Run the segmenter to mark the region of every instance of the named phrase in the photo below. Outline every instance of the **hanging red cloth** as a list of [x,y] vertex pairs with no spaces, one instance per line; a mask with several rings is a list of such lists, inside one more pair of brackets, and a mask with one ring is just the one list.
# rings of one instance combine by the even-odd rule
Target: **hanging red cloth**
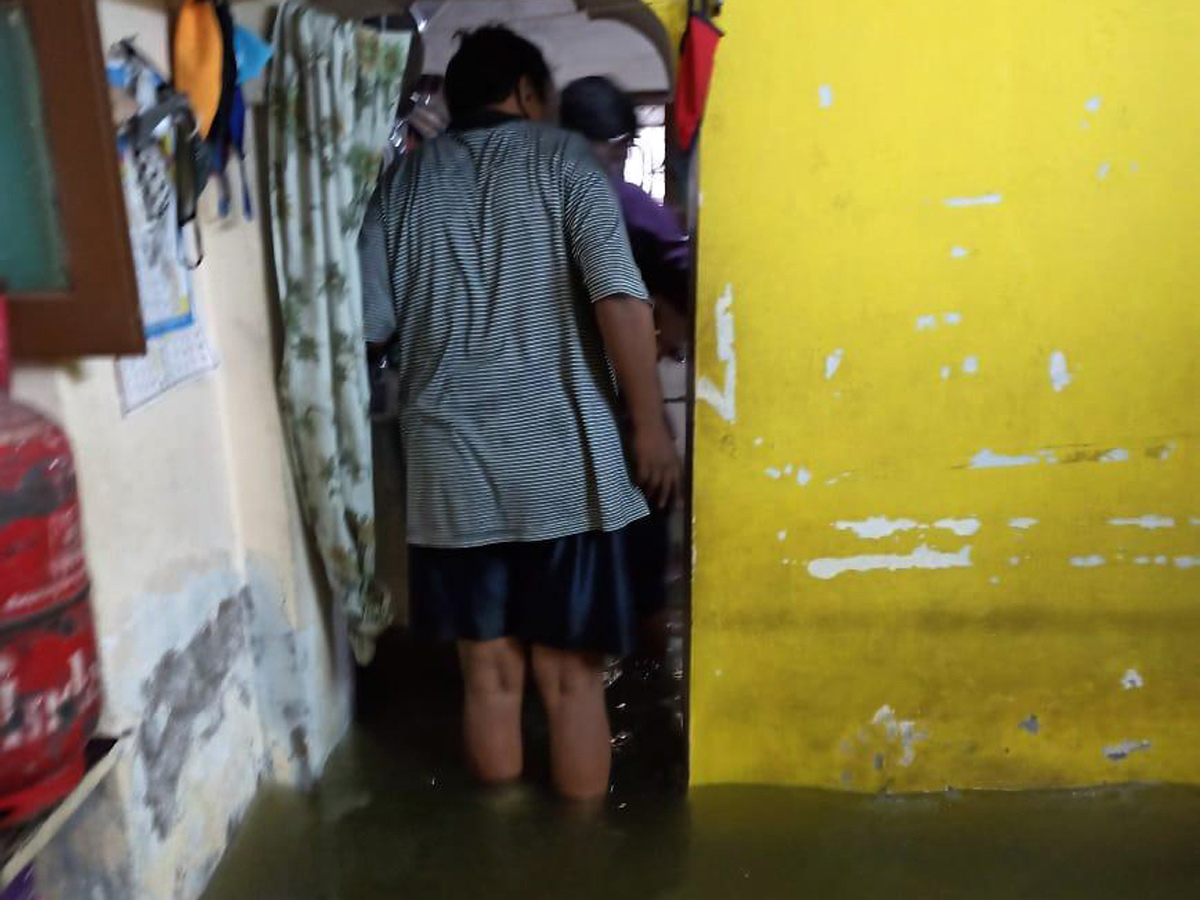
[[684,152],[690,151],[703,116],[713,70],[717,46],[724,33],[704,16],[691,15],[683,40],[678,75],[675,109],[676,132],[679,145]]

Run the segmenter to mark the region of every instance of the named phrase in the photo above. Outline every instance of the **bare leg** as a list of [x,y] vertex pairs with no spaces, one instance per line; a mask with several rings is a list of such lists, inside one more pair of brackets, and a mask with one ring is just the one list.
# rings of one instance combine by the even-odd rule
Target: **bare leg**
[[534,645],[532,652],[533,674],[547,710],[550,728],[551,760],[554,785],[561,795],[572,800],[588,800],[606,795],[611,764],[611,740],[602,680],[603,664],[600,655],[560,650]]
[[476,776],[485,783],[496,784],[514,780],[520,776],[523,766],[523,752],[521,732],[521,711],[525,674],[525,651],[520,642],[510,637],[483,642],[459,641],[458,648],[465,686],[464,733],[467,759]]

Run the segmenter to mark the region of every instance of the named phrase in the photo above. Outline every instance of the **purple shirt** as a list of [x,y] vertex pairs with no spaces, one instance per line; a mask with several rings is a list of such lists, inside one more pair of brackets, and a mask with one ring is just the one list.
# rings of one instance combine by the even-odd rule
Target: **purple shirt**
[[690,251],[688,238],[677,216],[636,185],[620,180],[614,180],[614,188],[624,216],[634,257],[650,293],[661,298],[682,312],[688,309],[690,266]]

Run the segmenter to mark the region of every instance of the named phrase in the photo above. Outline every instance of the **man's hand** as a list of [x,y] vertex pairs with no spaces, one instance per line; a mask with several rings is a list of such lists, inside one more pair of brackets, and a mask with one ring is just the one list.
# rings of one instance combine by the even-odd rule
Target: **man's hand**
[[607,354],[616,374],[623,400],[633,428],[632,451],[635,476],[648,499],[660,508],[667,508],[679,488],[680,465],[665,419],[656,363],[657,352],[653,313],[650,305],[638,299],[619,295],[596,302],[595,311]]
[[662,510],[667,509],[675,499],[679,491],[681,478],[681,465],[669,430],[663,420],[658,427],[643,427],[634,431],[632,445],[637,481],[650,503]]

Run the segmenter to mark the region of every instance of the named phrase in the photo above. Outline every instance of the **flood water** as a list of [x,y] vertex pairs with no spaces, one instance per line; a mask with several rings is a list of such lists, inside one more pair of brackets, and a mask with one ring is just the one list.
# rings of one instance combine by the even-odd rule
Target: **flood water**
[[682,746],[672,702],[660,683],[627,672],[612,689],[615,729],[622,732],[615,773],[616,792],[605,810],[588,814],[560,804],[545,789],[544,731],[535,710],[529,715],[531,779],[516,788],[484,792],[470,783],[460,764],[452,655],[430,657],[404,647],[363,679],[358,725],[331,759],[318,789],[308,793],[270,788],[256,801],[205,900],[375,900],[379,898],[854,898],[983,898],[999,900],[1069,898],[1200,898],[1200,790],[1156,787],[1037,793],[952,793],[916,796],[866,796],[785,788],[715,787],[680,793]]

